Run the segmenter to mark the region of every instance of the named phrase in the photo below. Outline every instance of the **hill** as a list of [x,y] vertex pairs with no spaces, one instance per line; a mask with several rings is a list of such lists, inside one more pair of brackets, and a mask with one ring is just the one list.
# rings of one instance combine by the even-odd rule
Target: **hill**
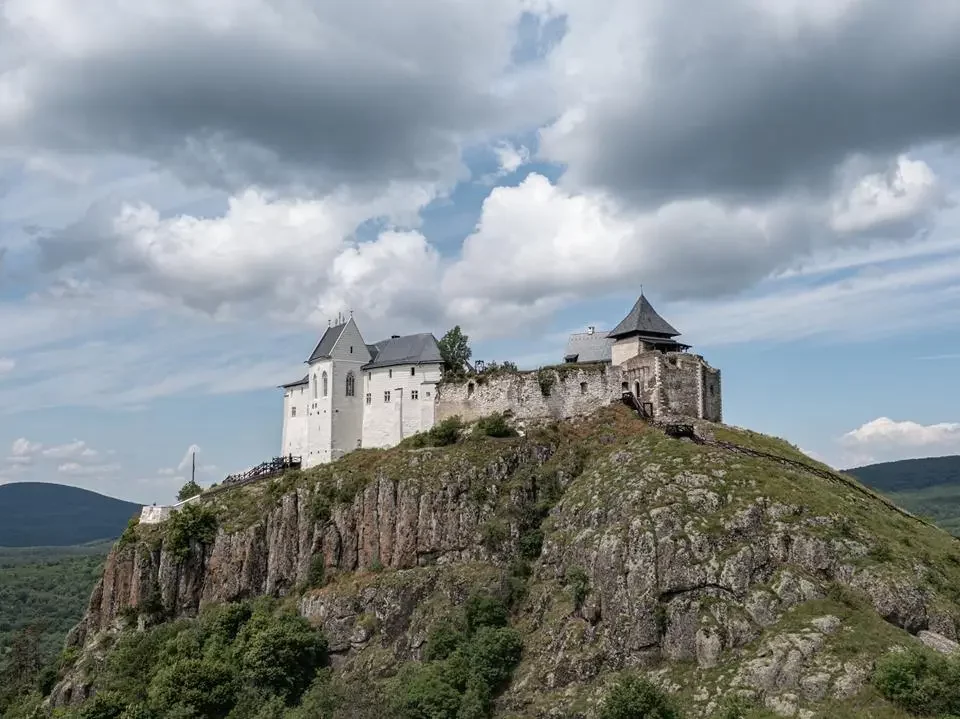
[[930,519],[946,530],[960,537],[960,455],[931,458],[904,460],[858,467],[846,471],[864,483],[885,494],[898,504],[916,514]]
[[139,505],[95,493],[87,490],[58,484],[26,482],[0,485],[0,547],[67,546],[83,544],[98,540],[116,538],[120,535],[131,517],[140,511]]
[[[677,427],[650,425],[618,404],[580,420],[529,427],[520,438],[494,416],[466,430],[449,421],[390,450],[358,450],[334,463],[251,484],[208,492],[163,524],[130,528],[113,547],[82,622],[71,633],[47,700],[66,717],[229,717],[233,719],[369,718],[416,719],[677,717],[727,719],[785,716],[892,719],[960,714],[959,664],[937,652],[960,648],[960,543],[950,535],[906,512],[850,477],[810,460],[786,442],[747,431],[698,422],[692,437]],[[23,697],[12,716],[29,716],[41,696]]]

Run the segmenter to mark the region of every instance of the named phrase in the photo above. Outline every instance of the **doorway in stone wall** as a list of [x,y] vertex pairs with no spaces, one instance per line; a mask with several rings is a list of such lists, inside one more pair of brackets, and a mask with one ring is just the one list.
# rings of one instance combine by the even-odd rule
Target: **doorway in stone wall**
[[639,381],[635,381],[634,386],[634,394],[638,401],[640,400],[641,396],[641,384]]

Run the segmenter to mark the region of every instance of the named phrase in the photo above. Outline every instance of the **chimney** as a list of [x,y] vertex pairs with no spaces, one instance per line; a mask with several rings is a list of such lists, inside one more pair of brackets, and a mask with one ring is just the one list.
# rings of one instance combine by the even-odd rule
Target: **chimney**
[[592,334],[591,335],[595,333],[595,328],[594,326],[590,326],[586,329],[588,329],[588,334]]

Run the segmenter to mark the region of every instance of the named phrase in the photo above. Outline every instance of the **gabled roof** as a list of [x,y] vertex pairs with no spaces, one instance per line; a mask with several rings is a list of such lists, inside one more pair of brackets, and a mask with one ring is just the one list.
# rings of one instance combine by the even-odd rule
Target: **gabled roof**
[[681,334],[657,313],[646,298],[642,294],[629,313],[607,336],[614,338],[626,337],[634,334],[657,335],[669,337],[677,336]]
[[373,347],[367,346],[374,358],[371,362],[363,366],[363,370],[406,364],[427,364],[443,362],[436,339],[430,332],[399,337],[395,337],[376,343]]
[[337,341],[347,325],[347,323],[343,323],[327,328],[313,352],[307,361],[308,365],[318,360],[330,357],[333,349]]
[[279,386],[284,389],[303,385],[309,384],[309,375],[305,375],[301,380],[296,381]]
[[571,334],[568,340],[564,354],[565,361],[572,362],[593,362],[612,361],[612,346],[616,340],[609,337],[607,332],[593,332],[577,333]]

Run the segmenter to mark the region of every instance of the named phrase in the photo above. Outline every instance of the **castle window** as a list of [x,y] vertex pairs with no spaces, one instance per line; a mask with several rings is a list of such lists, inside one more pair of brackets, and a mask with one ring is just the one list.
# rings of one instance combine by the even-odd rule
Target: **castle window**
[[[291,417],[296,417],[296,407],[294,406],[295,407],[291,407]],[[711,390],[712,392],[712,388],[711,386]]]
[[349,351],[352,355],[353,351],[353,346],[350,346],[349,349]]
[[621,391],[625,392],[629,391],[629,386],[628,382],[622,382],[621,387]]
[[324,397],[328,396],[328,376],[325,370],[322,374],[322,394]]
[[384,402],[389,404],[390,400],[390,391],[385,391],[384,394]]
[[388,372],[388,378],[392,378],[392,369],[389,369]]
[[371,393],[367,393],[365,397],[366,403],[369,406],[372,402],[372,395]]
[[313,399],[317,399],[318,388],[317,387],[318,382],[316,373],[315,375],[314,373],[313,380]]
[[580,384],[580,388],[581,394],[585,394],[587,391],[587,383],[585,382],[581,382]]
[[346,396],[351,397],[355,396],[355,378],[353,372],[348,372],[346,379],[346,386],[345,390]]
[[410,370],[411,377],[415,375],[415,367],[411,367]]
[[431,396],[431,393],[429,391],[425,393],[426,398]]
[[467,394],[468,398],[472,396],[475,388],[473,383],[471,382],[472,383],[468,383],[467,390]]
[[418,390],[411,390],[410,398],[414,400],[418,399]]

